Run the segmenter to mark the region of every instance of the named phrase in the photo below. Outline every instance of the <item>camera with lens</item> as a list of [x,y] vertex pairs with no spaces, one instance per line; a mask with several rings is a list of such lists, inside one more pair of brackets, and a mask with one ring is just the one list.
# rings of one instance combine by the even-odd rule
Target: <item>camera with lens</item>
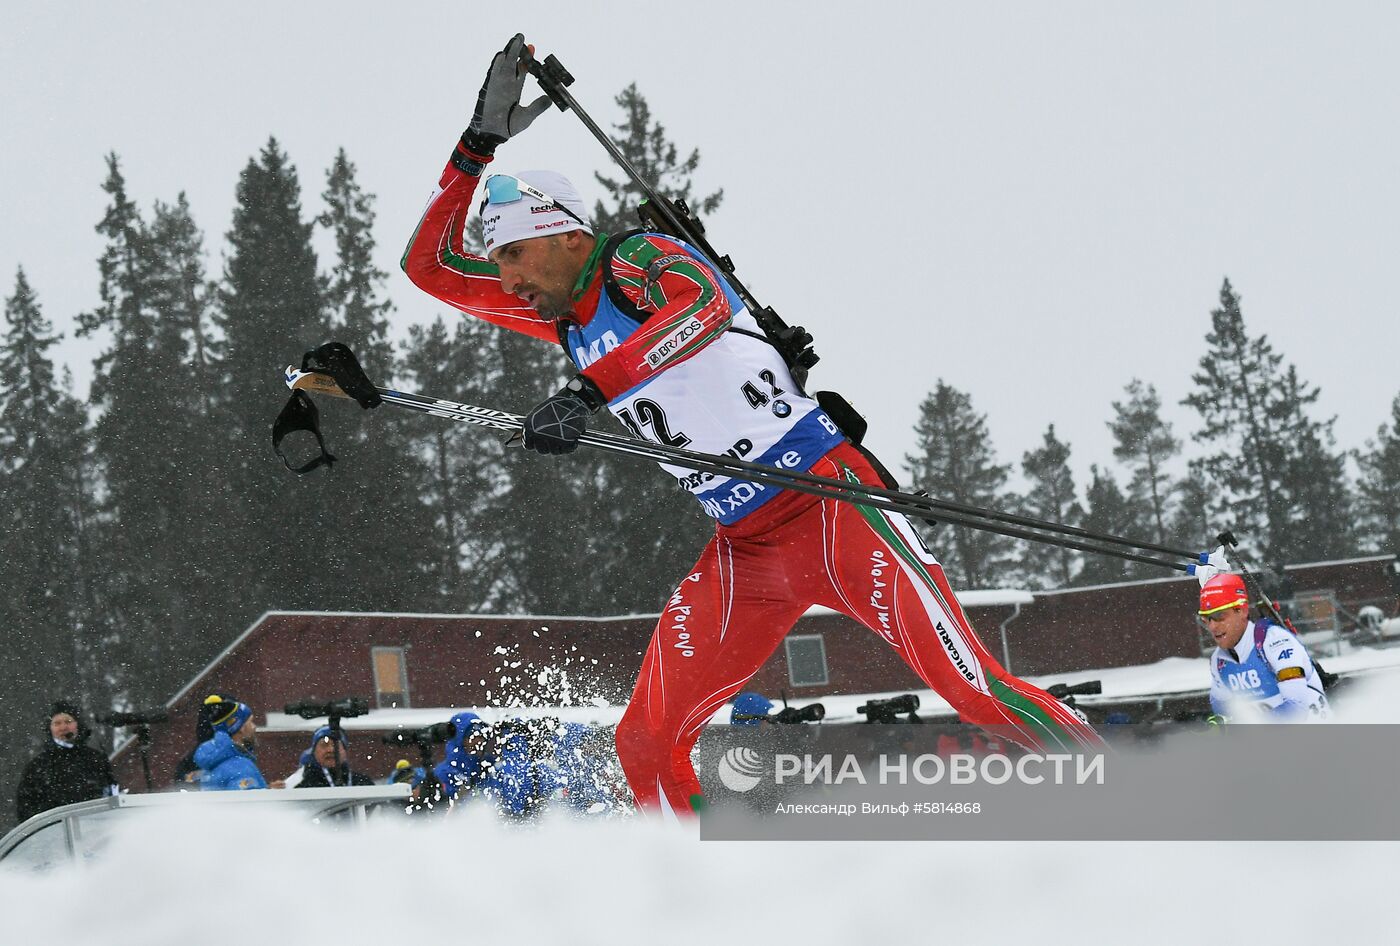
[[545,760],[552,759],[555,751],[556,740],[561,732],[562,723],[558,718],[546,716],[544,717],[521,717],[502,720],[495,724],[495,731],[498,739],[505,741],[516,739],[524,746],[533,758]]
[[811,722],[819,722],[824,719],[825,709],[822,703],[814,703],[801,707],[786,706],[776,713],[766,717],[766,721],[777,724],[797,724]]
[[284,709],[285,713],[309,720],[321,717],[350,718],[365,715],[369,712],[368,700],[360,697],[345,697],[329,702],[310,700],[285,704]]
[[[866,722],[874,724],[921,723],[923,722],[915,713],[921,702],[916,694],[904,694],[893,698],[869,700],[857,708],[857,712],[866,716]],[[907,714],[907,719],[900,719],[900,714]]]
[[390,745],[418,745],[428,747],[449,741],[455,734],[455,727],[451,721],[437,723],[419,730],[399,730],[382,736],[383,743]]
[[1071,707],[1076,705],[1074,697],[1080,695],[1099,695],[1102,691],[1102,684],[1100,680],[1092,680],[1072,685],[1062,683],[1049,686],[1046,691],[1049,695]]
[[167,722],[170,714],[164,709],[154,709],[145,711],[101,713],[96,716],[97,721],[103,724],[115,727],[138,726]]

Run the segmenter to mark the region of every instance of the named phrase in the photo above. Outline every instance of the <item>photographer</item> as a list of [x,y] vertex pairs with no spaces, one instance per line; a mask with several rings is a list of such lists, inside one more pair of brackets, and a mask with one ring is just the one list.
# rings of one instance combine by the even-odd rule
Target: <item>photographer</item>
[[764,723],[788,725],[806,723],[819,723],[825,718],[825,709],[822,703],[813,703],[800,707],[788,706],[785,694],[783,708],[774,713],[774,702],[756,692],[750,691],[739,694],[735,699],[731,711],[730,726],[758,726]]
[[619,776],[609,770],[608,759],[611,755],[612,740],[610,732],[582,724],[569,722],[557,724],[554,732],[552,761],[565,802],[576,811],[587,813],[630,807],[629,794]]
[[509,721],[493,726],[472,713],[461,713],[452,719],[457,731],[450,744],[448,757],[435,770],[447,797],[459,805],[474,796],[490,800],[502,814],[518,818],[529,817],[538,811],[560,786],[559,776],[552,768],[532,758],[527,732],[519,721]]
[[34,815],[52,808],[117,793],[116,781],[106,755],[85,745],[90,732],[81,722],[81,713],[76,705],[65,701],[54,702],[46,724],[47,741],[42,750],[27,764],[17,787],[16,804],[18,821],[23,822]]
[[312,736],[310,749],[311,759],[304,765],[296,788],[316,788],[349,786],[371,786],[375,783],[370,777],[351,771],[348,753],[348,741],[343,731],[333,732],[330,726],[321,726]]
[[444,797],[453,799],[459,786],[470,782],[480,776],[482,759],[468,752],[462,743],[473,726],[482,721],[476,713],[465,711],[456,714],[450,720],[455,734],[446,742],[444,759],[434,767],[434,774],[441,785]]
[[252,719],[252,709],[247,705],[229,697],[212,695],[205,700],[213,733],[211,738],[199,746],[194,755],[195,765],[204,772],[200,782],[201,790],[244,790],[268,788],[268,784],[258,767],[253,755],[256,726]]
[[759,693],[750,691],[739,694],[734,700],[731,712],[730,724],[734,726],[758,726],[770,717],[774,703]]

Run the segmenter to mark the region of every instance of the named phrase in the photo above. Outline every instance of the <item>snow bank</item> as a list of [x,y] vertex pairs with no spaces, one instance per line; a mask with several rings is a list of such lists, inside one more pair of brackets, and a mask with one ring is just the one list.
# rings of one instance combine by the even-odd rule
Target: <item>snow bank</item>
[[[636,821],[592,823],[553,822],[537,828],[511,829],[470,813],[432,823],[384,822],[361,833],[305,823],[284,812],[216,820],[186,812],[160,812],[135,822],[87,867],[40,876],[0,874],[0,922],[6,943],[157,944],[255,941],[378,944],[430,937],[433,941],[598,944],[709,944],[1004,943],[1017,941],[1158,944],[1257,941],[1260,915],[1275,916],[1267,935],[1272,943],[1368,941],[1396,915],[1392,893],[1395,846],[1359,844],[996,843],[730,844],[697,841],[690,830]],[[1220,890],[1229,889],[1234,907],[1221,909]]]

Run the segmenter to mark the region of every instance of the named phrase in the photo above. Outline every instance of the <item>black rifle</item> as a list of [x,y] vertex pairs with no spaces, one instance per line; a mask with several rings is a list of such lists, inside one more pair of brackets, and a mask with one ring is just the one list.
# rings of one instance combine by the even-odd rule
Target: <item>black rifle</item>
[[1046,691],[1049,695],[1071,707],[1076,707],[1075,695],[1097,695],[1102,693],[1101,680],[1091,680],[1076,684],[1068,684],[1060,683],[1049,686]]

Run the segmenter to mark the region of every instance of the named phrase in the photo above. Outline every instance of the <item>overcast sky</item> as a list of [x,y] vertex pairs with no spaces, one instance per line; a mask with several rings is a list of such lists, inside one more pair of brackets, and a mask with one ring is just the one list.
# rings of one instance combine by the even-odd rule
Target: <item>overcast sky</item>
[[[453,143],[467,121],[490,55],[516,29],[572,69],[577,99],[606,125],[616,116],[611,97],[634,80],[676,142],[701,148],[700,189],[726,192],[709,232],[761,300],[814,332],[822,358],[812,382],[843,391],[872,421],[868,443],[894,467],[911,448],[918,405],[940,377],[969,393],[988,419],[1001,459],[1018,461],[1052,421],[1074,448],[1076,469],[1113,461],[1105,420],[1131,377],[1152,382],[1172,405],[1188,392],[1223,276],[1242,294],[1245,317],[1322,389],[1321,413],[1336,414],[1339,444],[1354,448],[1376,433],[1400,387],[1395,277],[1400,196],[1396,167],[1400,18],[1396,4],[1173,3],[900,3],[510,4],[246,3],[7,4],[0,21],[0,286],[7,297],[22,264],[55,326],[71,336],[73,314],[96,305],[104,153],[119,153],[132,195],[146,209],[185,190],[208,241],[210,274],[219,273],[239,169],[275,134],[300,171],[308,214],[318,208],[326,167],[343,145],[377,200],[379,252],[400,327],[445,309],[407,283],[396,262]],[[556,168],[575,179],[591,203],[606,156],[572,116],[553,111],[498,154],[497,169]],[[60,351],[85,392],[95,346],[68,339]],[[1171,407],[1179,436],[1195,428],[1192,413]],[[300,353],[268,352],[269,373]]]

